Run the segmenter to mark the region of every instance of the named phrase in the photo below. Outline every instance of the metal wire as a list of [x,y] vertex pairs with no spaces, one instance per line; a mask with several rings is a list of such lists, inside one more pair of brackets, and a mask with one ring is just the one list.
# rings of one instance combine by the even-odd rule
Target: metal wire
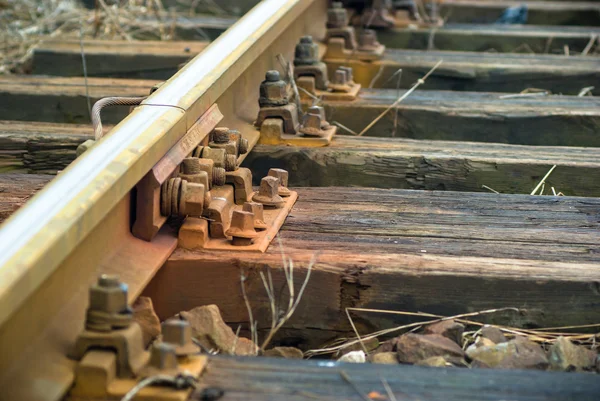
[[108,106],[119,105],[128,106],[134,105],[138,105],[148,97],[146,96],[144,97],[109,97],[98,100],[94,105],[92,109],[91,117],[92,123],[94,129],[95,139],[97,141],[102,138],[103,134],[103,130],[102,126],[100,113],[103,108]]

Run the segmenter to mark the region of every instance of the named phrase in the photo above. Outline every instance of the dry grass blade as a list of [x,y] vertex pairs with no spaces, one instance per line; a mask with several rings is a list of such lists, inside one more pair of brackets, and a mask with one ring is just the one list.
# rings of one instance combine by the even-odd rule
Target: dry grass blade
[[294,92],[294,95],[299,114],[302,115],[302,111],[299,92],[294,77],[293,68],[291,63],[286,61],[282,54],[278,54],[276,57],[278,61],[286,73],[286,75],[291,85]]
[[371,128],[382,118],[393,108],[395,107],[405,99],[421,85],[425,83],[426,79],[442,64],[443,60],[439,60],[429,72],[422,78],[421,78],[408,90],[391,105],[387,108],[358,134],[358,136],[362,136]]
[[390,401],[397,401],[397,400],[386,379],[385,378],[381,378],[382,385],[383,385],[386,392]]
[[[451,316],[448,317],[420,312],[411,312],[375,309],[359,308],[346,308],[350,311],[399,315],[410,316],[428,317],[434,319],[426,321],[412,323],[381,330],[362,337],[361,340],[366,341],[375,338],[404,330],[417,328],[424,325],[452,319],[463,322],[481,325],[484,324],[477,322],[472,322],[463,318],[466,318],[507,311],[520,312],[520,309],[512,307],[501,308],[486,310],[475,312]],[[359,343],[358,339],[354,338],[349,340],[342,344],[325,348],[308,351],[304,354],[308,357],[324,354],[334,353],[348,347]]]
[[[531,195],[535,195],[540,188],[544,186],[545,182],[557,166],[558,165],[553,165],[547,173],[538,184],[530,194]],[[543,191],[543,188],[542,191],[541,190],[540,195]]]
[[593,47],[596,42],[598,38],[598,35],[595,34],[591,36],[590,40],[582,52],[581,55],[584,56],[588,55],[588,54]]
[[358,133],[336,121],[334,121],[331,123],[345,130],[351,134],[357,136],[358,136]]
[[497,191],[490,187],[486,185],[482,185],[482,188],[486,189],[496,194],[500,194],[501,193]]
[[590,86],[581,89],[577,96],[579,97],[583,97],[589,94],[590,95],[591,95],[591,91],[595,89],[595,87],[594,86]]

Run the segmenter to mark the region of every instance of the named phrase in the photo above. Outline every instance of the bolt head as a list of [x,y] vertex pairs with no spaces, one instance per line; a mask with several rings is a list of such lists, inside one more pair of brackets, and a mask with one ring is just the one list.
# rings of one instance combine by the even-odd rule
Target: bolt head
[[218,127],[213,130],[212,135],[212,141],[219,144],[224,144],[230,141],[229,133],[229,129],[225,127]]
[[371,29],[366,29],[362,30],[359,36],[359,46],[362,47],[374,47],[379,45],[378,41],[377,40],[377,35],[375,31]]
[[265,77],[267,82],[276,82],[280,80],[281,80],[279,71],[275,70],[269,70],[268,72],[267,70]]
[[341,28],[348,25],[348,16],[346,10],[342,7],[335,7],[335,2],[328,11],[327,16],[328,16],[327,25],[328,28]]
[[281,207],[284,202],[282,198],[278,194],[279,183],[279,179],[275,177],[271,176],[267,176],[262,178],[259,190],[259,192],[254,195],[252,200],[261,203],[265,206]]
[[257,236],[254,226],[254,220],[255,218],[253,213],[248,211],[238,210],[234,210],[232,217],[231,224],[229,229],[226,234],[229,236],[241,238],[253,238]]
[[333,81],[333,83],[339,85],[343,85],[347,84],[348,79],[347,78],[347,73],[346,71],[341,69],[337,69],[334,74]]
[[288,186],[288,182],[289,174],[287,170],[276,168],[271,168],[268,173],[268,176],[276,177],[279,181],[279,185],[282,187],[286,187]]
[[192,336],[192,330],[189,322],[179,319],[169,319],[162,324],[162,338],[163,342],[173,345],[178,356],[184,355],[188,355],[199,352],[199,348],[193,343]]
[[128,310],[128,304],[127,300],[128,288],[126,284],[120,282],[118,278],[115,276],[102,275],[98,280],[98,282],[90,288],[89,296],[90,310],[99,311],[107,313],[119,313]]
[[149,364],[154,368],[162,371],[175,370],[178,368],[178,365],[175,347],[171,344],[164,342],[160,342],[154,344],[151,349],[151,353],[150,360]]
[[181,195],[184,199],[183,205],[185,210],[179,212],[183,216],[187,215],[195,217],[201,217],[204,209],[205,189],[206,191],[204,184],[194,183],[189,183],[189,181],[186,185],[186,191]]
[[304,36],[296,46],[295,50],[295,54],[294,65],[311,65],[315,64],[319,61],[318,58],[319,49],[317,44],[313,42],[312,37],[310,36]]
[[342,70],[346,72],[347,81],[350,82],[354,81],[353,80],[353,71],[352,67],[351,67],[342,66],[338,68],[338,70]]
[[254,217],[254,228],[259,230],[263,230],[267,228],[267,224],[264,221],[264,209],[262,204],[257,202],[246,202],[243,206],[243,211],[249,212],[253,213]]

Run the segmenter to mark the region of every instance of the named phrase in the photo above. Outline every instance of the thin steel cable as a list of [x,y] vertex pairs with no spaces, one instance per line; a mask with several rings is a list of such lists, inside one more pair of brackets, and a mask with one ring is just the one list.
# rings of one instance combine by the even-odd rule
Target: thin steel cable
[[108,106],[119,105],[138,105],[148,97],[109,97],[98,100],[94,105],[92,109],[91,118],[95,136],[95,140],[97,141],[103,137],[103,131],[100,113],[103,108]]

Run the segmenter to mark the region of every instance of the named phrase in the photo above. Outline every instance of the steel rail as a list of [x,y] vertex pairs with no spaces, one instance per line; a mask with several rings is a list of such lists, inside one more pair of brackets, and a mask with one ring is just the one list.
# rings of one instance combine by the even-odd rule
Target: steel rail
[[[250,116],[258,110],[257,97],[259,80],[266,70],[278,66],[275,55],[280,52],[291,58],[294,44],[302,34],[323,35],[327,0],[264,0],[176,74],[93,147],[58,176],[5,223],[0,230],[0,353],[0,384],[11,385],[11,391],[0,395],[0,400],[11,395],[11,399],[57,399],[62,397],[73,379],[72,364],[67,362],[63,351],[83,325],[83,315],[74,316],[66,312],[75,303],[78,312],[86,302],[87,287],[99,273],[113,269],[127,275],[127,259],[138,258],[144,261],[143,246],[131,239],[119,244],[111,231],[116,227],[128,227],[129,192],[140,180],[212,104],[218,103],[230,126],[250,125]],[[22,380],[24,373],[31,367],[44,372],[43,378],[32,383]],[[139,293],[155,271],[148,271],[146,276],[131,291],[134,295]],[[172,241],[159,241],[150,245],[157,249],[172,250]],[[160,265],[165,257],[157,252],[152,262]],[[244,96],[240,89],[250,86],[248,90],[254,97]],[[70,298],[64,293],[78,290],[77,295]],[[65,322],[55,322],[58,315],[65,317]],[[134,243],[137,251],[125,248]],[[23,356],[26,347],[33,355]],[[124,267],[112,266],[116,262],[124,263]],[[324,21],[315,21],[316,15]]]

